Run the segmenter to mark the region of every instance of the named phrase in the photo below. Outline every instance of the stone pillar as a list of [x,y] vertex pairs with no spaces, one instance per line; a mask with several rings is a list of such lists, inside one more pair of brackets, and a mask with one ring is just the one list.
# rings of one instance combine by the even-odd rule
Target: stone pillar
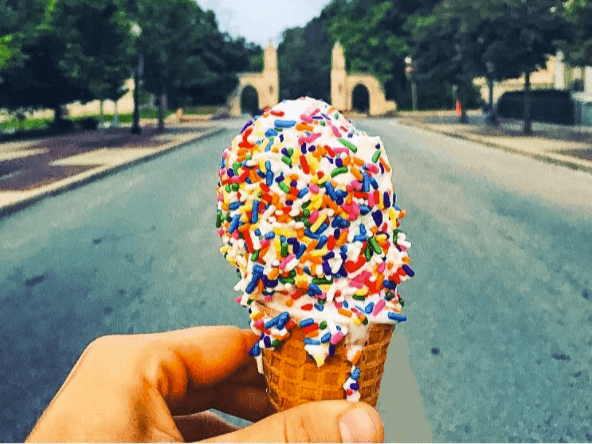
[[584,79],[583,77],[584,85],[584,93],[589,96],[592,96],[592,66],[586,66],[584,70]]
[[258,92],[259,104],[260,109],[273,106],[279,102],[279,77],[277,65],[277,52],[271,40],[264,52],[264,69],[262,75],[261,87],[257,88]]
[[563,54],[560,50],[554,60],[554,89],[566,89],[565,67]]
[[336,42],[333,48],[332,53],[331,85],[331,104],[341,111],[348,110],[347,97],[348,99],[347,76],[345,65],[345,57],[343,48],[339,42]]

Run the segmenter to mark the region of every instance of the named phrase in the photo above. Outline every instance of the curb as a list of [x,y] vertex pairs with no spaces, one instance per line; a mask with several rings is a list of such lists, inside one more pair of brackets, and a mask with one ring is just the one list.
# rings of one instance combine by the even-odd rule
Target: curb
[[455,132],[450,132],[436,129],[426,124],[409,121],[404,121],[398,120],[399,124],[445,135],[451,137],[478,143],[493,148],[499,149],[507,152],[524,156],[547,163],[566,167],[574,170],[583,171],[588,173],[592,173],[592,165],[584,165],[564,159],[559,159],[543,154],[532,153],[509,147],[501,144],[497,144],[489,141],[484,138],[478,136],[474,137],[468,136],[464,134]]
[[37,190],[36,194],[0,208],[0,220],[32,205],[48,197],[58,195],[65,192],[82,186],[121,171],[154,159],[198,141],[204,139],[220,134],[228,130],[224,128],[216,128],[198,135],[190,139],[148,155],[141,157],[97,171],[82,173],[81,177],[73,176],[69,182],[60,184],[60,182],[48,185]]

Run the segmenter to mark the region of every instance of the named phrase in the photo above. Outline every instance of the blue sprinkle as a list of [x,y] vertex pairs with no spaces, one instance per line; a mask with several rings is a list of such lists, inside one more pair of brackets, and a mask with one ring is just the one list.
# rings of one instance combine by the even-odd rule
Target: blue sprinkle
[[234,210],[237,210],[242,204],[239,200],[238,202],[233,202],[228,206],[230,211]]
[[262,275],[264,271],[264,267],[258,264],[255,264],[253,268],[253,275],[256,276],[260,276]]
[[389,194],[386,190],[383,195],[383,200],[385,208],[391,207],[389,206],[391,205],[390,200]]
[[265,165],[266,171],[271,171],[272,167],[271,168],[271,163],[268,159],[266,162],[265,160]]
[[227,170],[227,174],[229,177],[233,177],[235,174],[235,173],[233,169],[229,169]]
[[265,336],[264,339],[264,343],[265,347],[269,348],[270,346],[271,348],[271,338],[269,336]]
[[322,312],[324,310],[324,306],[319,304],[314,304],[314,308],[317,310]]
[[319,295],[323,294],[322,293],[321,289],[315,284],[311,283],[309,285],[309,291],[312,291],[313,293],[314,294]]
[[273,288],[277,287],[279,285],[279,281],[276,279],[277,280],[272,280],[268,281],[268,285],[266,285],[266,287]]
[[[333,220],[331,225],[333,228],[337,228],[340,227],[341,221],[343,221],[343,219],[342,217],[338,215]],[[337,235],[336,237],[338,237]]]
[[241,215],[237,214],[232,218],[228,231],[231,234],[238,228],[240,220],[240,216]]
[[395,192],[393,192],[392,198],[393,202],[392,203],[394,208],[396,201],[397,197]]
[[402,267],[404,271],[405,271],[408,276],[412,277],[416,274],[415,273],[407,264],[404,264]]
[[359,206],[360,210],[360,213],[363,215],[369,214],[368,213],[372,210],[366,205],[361,205]]
[[339,238],[341,234],[341,230],[338,228],[337,227],[334,231],[333,235],[335,239],[338,239]]
[[280,235],[280,241],[281,243],[285,243],[286,241],[286,237],[284,235]]
[[299,325],[302,329],[303,328],[307,327],[315,323],[313,318],[308,318],[303,320],[302,320]]
[[309,339],[311,338],[304,338],[304,344],[307,345],[321,345],[321,342],[317,340]]
[[324,232],[329,226],[330,225],[326,222],[323,222],[319,228],[317,229],[316,234],[320,234]]
[[261,352],[258,342],[254,344],[254,345],[249,351],[249,355],[252,356],[258,356]]
[[323,271],[324,272],[326,276],[331,276],[331,268],[328,262],[327,261],[323,261],[322,265]]
[[261,232],[259,228],[257,228],[254,230],[254,234],[259,237],[261,236]]
[[283,174],[279,174],[281,175],[276,178],[275,179],[276,182],[279,183],[283,181],[284,181],[284,177]]
[[371,184],[374,189],[378,189],[379,186],[378,183],[375,178],[373,178],[373,177],[369,179]]
[[329,355],[332,356],[335,354],[335,346],[333,344],[329,344]]
[[374,307],[374,303],[372,302],[365,307],[364,311],[367,315],[368,314],[372,313]]
[[304,189],[300,190],[297,197],[300,198],[301,198],[308,194],[309,193],[309,189],[307,188],[302,188]]
[[354,236],[354,242],[357,241],[361,242],[365,242],[367,238],[366,235],[361,234],[359,235]]
[[323,256],[324,261],[325,260],[333,259],[335,257],[335,253],[332,251],[328,252],[325,256]]
[[304,244],[300,244],[298,253],[296,253],[296,256],[299,260],[305,252],[306,250],[306,246]]
[[267,321],[264,325],[266,329],[268,329],[277,325],[280,320],[279,316],[277,316]]
[[[382,224],[383,220],[383,215],[381,211],[376,211],[372,213],[372,216],[375,223],[378,227]],[[390,205],[386,205],[386,200],[385,202],[385,206],[387,207]]]
[[340,251],[343,255],[343,253],[347,253],[348,250],[346,245],[344,245],[340,247]]
[[271,128],[266,131],[265,135],[267,138],[272,137],[278,135],[278,133],[275,129]]
[[260,177],[264,179],[266,178],[266,174],[265,173],[264,174],[262,170],[258,169],[257,168],[256,174]]
[[368,176],[364,173],[363,172],[362,188],[362,192],[369,192],[370,188],[370,183]]
[[343,301],[343,305],[345,308],[349,308],[349,305],[347,301],[345,300]]
[[311,232],[309,228],[305,229],[305,235],[309,237],[310,238],[319,240],[320,236]]
[[396,283],[392,281],[388,280],[384,280],[383,282],[383,286],[386,288],[391,289],[395,289],[396,287]]
[[[324,235],[321,235],[319,239],[318,246],[317,245],[316,249],[321,249],[326,243],[328,239],[328,237]],[[317,235],[319,232],[320,231],[317,231]]]
[[358,390],[359,388],[359,384],[357,382],[353,382],[355,383],[350,384],[350,388],[353,390]]
[[394,207],[397,211],[401,211],[401,208],[397,205],[395,203]]
[[266,184],[267,186],[271,186],[273,183],[273,179],[274,177],[272,171],[268,170],[266,174]]
[[273,141],[270,140],[267,145],[265,149],[264,150],[265,152],[269,152],[270,151],[273,144]]
[[296,125],[297,122],[293,120],[286,120],[276,119],[274,122],[274,126],[278,128],[290,128]]
[[361,372],[359,368],[358,367],[354,367],[351,373],[351,378],[357,381],[359,377]]
[[331,337],[331,333],[330,332],[327,332],[321,337],[321,341],[322,343],[326,343],[330,341]]
[[326,189],[329,196],[334,201],[338,199],[338,197],[333,187],[330,182],[325,182],[325,189]]
[[269,231],[271,232],[266,233],[264,237],[269,240],[273,239],[275,237],[275,233],[273,231]]
[[259,202],[258,200],[254,200],[252,207],[251,218],[251,223],[253,224],[257,223],[258,219],[259,211]]
[[388,314],[388,318],[397,322],[404,322],[408,319],[407,315],[403,314],[393,313],[395,312],[389,312]]
[[251,294],[255,289],[257,285],[258,284],[254,281],[251,281],[247,286],[245,291],[246,291],[247,294]]

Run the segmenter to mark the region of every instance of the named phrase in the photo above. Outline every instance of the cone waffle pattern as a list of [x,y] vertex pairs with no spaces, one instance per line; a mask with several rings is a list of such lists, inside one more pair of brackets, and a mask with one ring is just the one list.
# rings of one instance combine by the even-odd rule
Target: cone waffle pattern
[[[305,336],[299,327],[295,327],[286,341],[274,350],[263,349],[263,363],[270,401],[276,410],[281,411],[311,401],[345,399],[345,391],[343,385],[350,375],[352,365],[347,359],[346,354],[347,350],[343,343],[337,344],[334,356],[329,356],[322,367],[317,367],[316,362],[305,352],[303,340]],[[361,397],[360,401],[376,406],[387,351],[394,328],[393,324],[374,324],[369,327],[369,335],[357,365],[361,372],[358,382]]]

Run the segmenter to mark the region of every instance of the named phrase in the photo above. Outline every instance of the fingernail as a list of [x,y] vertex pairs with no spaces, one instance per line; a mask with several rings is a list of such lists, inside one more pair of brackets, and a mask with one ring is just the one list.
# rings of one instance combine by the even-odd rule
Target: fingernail
[[339,426],[342,442],[346,443],[349,442],[355,443],[362,442],[376,442],[378,438],[378,432],[374,421],[369,415],[364,408],[355,408],[345,413],[340,419]]

